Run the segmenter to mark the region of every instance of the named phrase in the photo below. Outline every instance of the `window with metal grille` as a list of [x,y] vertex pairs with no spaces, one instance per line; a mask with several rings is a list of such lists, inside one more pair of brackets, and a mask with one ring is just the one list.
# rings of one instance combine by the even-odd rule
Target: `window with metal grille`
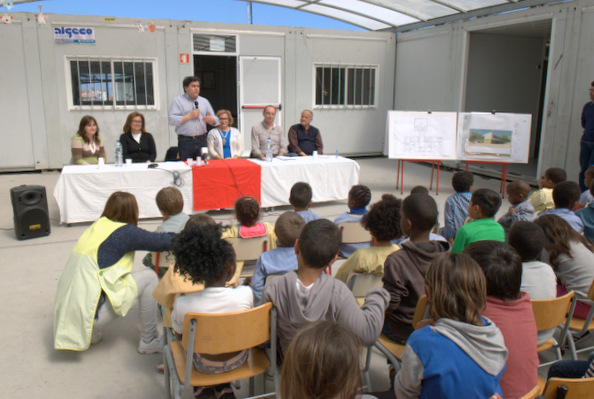
[[367,108],[375,106],[377,66],[355,66],[327,65],[318,65],[316,68],[316,77],[315,102],[316,108],[345,108],[358,107]]
[[79,58],[69,61],[72,91],[72,106],[110,106],[114,107],[125,106],[155,106],[154,60],[141,59],[137,60],[111,58],[107,59]]

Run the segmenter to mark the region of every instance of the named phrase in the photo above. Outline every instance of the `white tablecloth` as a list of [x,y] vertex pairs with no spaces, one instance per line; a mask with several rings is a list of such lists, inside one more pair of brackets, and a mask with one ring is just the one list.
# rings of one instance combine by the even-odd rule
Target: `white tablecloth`
[[358,184],[360,167],[355,161],[333,155],[326,156],[322,155],[317,158],[309,157],[286,157],[276,158],[271,162],[252,160],[262,166],[261,173],[261,205],[265,207],[289,205],[290,190],[293,184],[300,181],[309,183],[312,187],[314,203],[319,202],[347,199],[349,191],[352,185]]
[[54,190],[54,194],[60,211],[60,223],[73,223],[93,221],[99,218],[110,195],[116,191],[123,191],[132,193],[137,199],[140,218],[153,218],[162,216],[155,202],[157,192],[162,188],[174,184],[173,171],[180,174],[179,181],[184,183],[179,187],[184,199],[184,212],[191,214],[193,201],[191,168],[182,162],[159,163],[158,168],[148,170],[147,163],[139,163],[115,168],[114,164],[104,165],[100,168],[96,165],[69,165],[64,167]]
[[[140,218],[151,218],[162,217],[155,203],[156,194],[163,187],[174,185],[173,172],[178,172],[183,185],[179,188],[184,198],[184,213],[193,214],[193,189],[191,168],[182,162],[159,163],[158,168],[148,169],[146,164],[125,165],[117,168],[113,165],[104,165],[100,168],[96,165],[69,165],[64,167],[53,192],[59,206],[61,223],[74,223],[94,221],[100,217],[108,197],[115,191],[125,191],[134,194],[138,202]],[[327,201],[347,199],[350,186],[357,184],[360,167],[355,161],[333,155],[328,156],[275,159],[271,162],[250,160],[261,165],[261,206],[266,207],[289,205],[290,190],[293,184],[300,181],[308,182],[312,186],[314,203]]]

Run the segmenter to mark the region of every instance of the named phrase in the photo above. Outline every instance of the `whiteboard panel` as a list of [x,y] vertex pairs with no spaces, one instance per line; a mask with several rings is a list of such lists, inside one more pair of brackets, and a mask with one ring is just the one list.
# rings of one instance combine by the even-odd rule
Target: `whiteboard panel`
[[456,159],[456,128],[457,114],[453,112],[431,112],[389,111],[387,124],[389,145],[389,158],[406,159],[430,159],[451,160]]
[[527,163],[529,155],[531,124],[531,114],[491,113],[459,113],[458,117],[457,150],[459,160],[478,160],[515,163]]

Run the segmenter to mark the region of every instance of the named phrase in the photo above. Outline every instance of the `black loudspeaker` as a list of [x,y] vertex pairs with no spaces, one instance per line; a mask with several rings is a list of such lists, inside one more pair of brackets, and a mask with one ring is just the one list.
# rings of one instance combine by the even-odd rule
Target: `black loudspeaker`
[[21,185],[23,186],[14,187],[10,189],[14,218],[14,224],[16,237],[20,240],[45,236],[50,234],[50,226],[46,191],[44,186],[33,186]]

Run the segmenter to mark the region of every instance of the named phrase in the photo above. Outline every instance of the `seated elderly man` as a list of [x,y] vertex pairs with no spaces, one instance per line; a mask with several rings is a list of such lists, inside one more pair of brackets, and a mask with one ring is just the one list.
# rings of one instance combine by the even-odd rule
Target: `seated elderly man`
[[323,154],[323,145],[320,130],[310,124],[313,118],[313,112],[309,110],[304,110],[301,114],[300,123],[292,126],[289,130],[289,151],[297,154],[301,156],[312,155],[315,150],[319,154]]
[[276,115],[276,110],[274,106],[269,105],[264,108],[263,113],[264,118],[263,121],[252,127],[251,136],[251,141],[252,149],[251,156],[255,158],[265,159],[266,151],[266,142],[268,138],[271,138],[272,156],[285,155],[287,146],[285,136],[284,136],[282,127],[274,124]]

